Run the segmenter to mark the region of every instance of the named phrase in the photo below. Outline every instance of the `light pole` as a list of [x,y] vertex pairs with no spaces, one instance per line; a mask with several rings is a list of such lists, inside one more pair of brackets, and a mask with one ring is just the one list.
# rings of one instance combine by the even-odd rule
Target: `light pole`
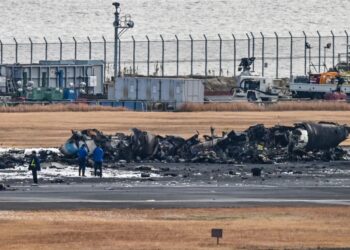
[[122,34],[123,34],[127,31],[126,30],[134,27],[134,23],[131,19],[131,15],[127,15],[120,17],[120,11],[121,13],[120,7],[120,3],[118,2],[114,2],[113,5],[114,5],[116,9],[115,16],[115,20],[113,24],[115,29],[115,34],[114,61],[114,81],[115,85],[117,83],[117,79],[120,75],[119,66],[118,67],[119,57],[119,40]]
[[327,43],[327,44],[328,45],[324,46],[324,66],[323,64],[324,68],[325,73],[327,70],[326,57],[326,53],[327,49],[330,49],[331,47],[331,43]]
[[309,50],[309,76],[311,73],[311,48],[312,48],[310,43],[306,42],[305,41],[305,46],[306,50]]

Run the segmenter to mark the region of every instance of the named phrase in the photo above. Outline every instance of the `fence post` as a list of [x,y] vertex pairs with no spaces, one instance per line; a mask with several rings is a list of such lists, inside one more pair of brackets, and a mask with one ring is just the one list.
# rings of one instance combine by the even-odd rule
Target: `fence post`
[[306,31],[303,31],[304,39],[304,75],[308,74],[307,73],[307,45],[306,47],[307,43],[307,36],[305,32]]
[[236,76],[236,38],[234,34],[232,34],[234,45],[234,55],[233,62],[234,68],[233,73],[234,71],[234,76]]
[[223,72],[222,67],[222,39],[220,35],[221,34],[218,34],[220,46],[219,47],[219,76],[222,76],[222,70]]
[[290,78],[292,78],[293,72],[293,36],[291,32],[289,31],[291,41],[290,39]]
[[13,38],[15,43],[15,63],[18,63],[18,43],[16,39],[17,38]]
[[[255,37],[253,33],[254,32],[250,32],[252,39],[252,57],[255,57]],[[255,71],[255,60],[253,63],[253,71]]]
[[146,34],[147,44],[147,76],[151,75],[149,74],[150,68],[150,41],[147,35]]
[[76,37],[73,37],[74,45],[74,59],[77,60],[77,42],[75,38]]
[[176,75],[179,76],[179,40],[177,35],[175,35],[176,41]]
[[332,66],[334,70],[335,67],[335,36],[332,30],[331,29],[332,41]]
[[208,67],[208,47],[207,38],[205,34],[203,35],[205,40],[204,39],[205,43],[205,76],[207,76],[208,70],[207,65]]
[[179,37],[178,39],[177,35],[175,35],[176,43],[176,76],[179,76]]
[[250,35],[249,37],[248,33],[246,33],[248,44],[248,49],[247,47],[248,51],[248,58],[250,58]]
[[262,39],[262,76],[264,76],[265,60],[265,38],[262,32],[260,32]]
[[90,37],[88,35],[87,39],[89,44],[89,60],[91,60],[92,56],[92,46]]
[[191,72],[190,74],[192,77],[193,73],[193,39],[191,35],[189,35],[191,42]]
[[60,45],[60,60],[62,60],[62,55],[63,51],[62,53],[63,48],[62,41],[60,37],[58,37]]
[[136,69],[136,42],[134,36],[132,36],[133,46],[133,75],[135,75]]
[[43,38],[45,42],[45,61],[49,60],[48,59],[48,43],[45,37]]
[[321,70],[321,35],[319,31],[317,31],[317,32],[319,39],[319,51],[318,58],[319,56],[318,65],[319,63],[318,68],[318,72],[322,71]]
[[33,43],[31,38],[29,36],[30,46],[30,64],[33,64]]
[[162,62],[161,66],[162,70],[162,77],[164,77],[164,60],[165,54],[164,56],[165,52],[165,48],[164,39],[162,35],[160,35],[160,36],[162,43]]
[[104,80],[106,81],[106,74],[107,58],[107,53],[106,40],[104,36],[102,36],[103,41],[104,45],[104,78],[105,78]]
[[278,78],[279,74],[278,75],[279,71],[279,38],[277,33],[275,32],[274,32],[276,39],[276,78]]
[[0,51],[1,55],[0,59],[0,63],[3,64],[3,44],[1,40],[0,41]]
[[350,57],[349,52],[349,45],[350,47],[349,40],[349,36],[347,31],[346,30],[344,31],[346,35],[346,61],[348,66],[349,64],[349,55]]

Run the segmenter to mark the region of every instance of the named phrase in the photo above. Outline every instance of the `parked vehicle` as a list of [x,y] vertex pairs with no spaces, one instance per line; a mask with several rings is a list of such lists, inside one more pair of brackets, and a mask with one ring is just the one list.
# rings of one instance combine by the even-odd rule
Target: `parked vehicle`
[[322,99],[335,100],[345,100],[350,93],[350,84],[347,78],[343,76],[343,74],[335,70],[333,71],[325,72],[317,74],[309,74],[309,76],[301,76],[293,77],[290,82],[290,90],[295,98],[300,98]]
[[286,93],[286,88],[279,86],[278,79],[269,78],[261,76],[252,71],[250,67],[256,58],[253,57],[249,58],[242,58],[238,70],[243,72],[236,78],[239,87],[233,90],[233,96],[236,98],[241,98],[247,100],[251,102],[276,102],[280,98],[284,96],[289,96]]
[[[348,95],[350,95],[350,66],[347,59],[346,61],[342,61],[339,57],[339,63],[333,68],[331,68],[325,72],[311,73],[312,65],[314,69],[315,67],[311,61],[310,64],[310,71],[308,75],[304,76],[298,76],[290,78],[290,90],[295,98],[301,98],[322,99],[331,100],[346,100]],[[326,61],[326,57],[323,66],[327,70]],[[328,48],[330,48],[330,44],[327,44]]]

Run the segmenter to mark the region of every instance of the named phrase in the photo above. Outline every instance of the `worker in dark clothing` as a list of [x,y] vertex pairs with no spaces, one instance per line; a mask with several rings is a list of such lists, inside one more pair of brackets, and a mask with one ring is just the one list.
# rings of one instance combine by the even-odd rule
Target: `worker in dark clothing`
[[86,147],[84,143],[79,149],[78,151],[78,155],[79,171],[79,176],[81,176],[81,173],[85,178],[85,172],[87,160],[88,153]]
[[[104,154],[103,149],[99,146],[97,146],[94,151],[93,153],[94,167],[94,175],[97,176],[99,175],[101,179],[102,177],[102,170],[103,158]],[[97,173],[98,171],[99,173],[99,174]]]
[[345,82],[344,78],[339,76],[339,74],[336,78],[337,82],[336,80],[337,83],[336,92],[340,92],[338,93],[342,92],[341,88],[342,86]]
[[35,151],[32,151],[31,158],[30,157],[29,167],[28,169],[32,171],[33,178],[33,182],[36,184],[38,184],[37,173],[37,171],[40,171],[41,169],[39,158],[37,156]]

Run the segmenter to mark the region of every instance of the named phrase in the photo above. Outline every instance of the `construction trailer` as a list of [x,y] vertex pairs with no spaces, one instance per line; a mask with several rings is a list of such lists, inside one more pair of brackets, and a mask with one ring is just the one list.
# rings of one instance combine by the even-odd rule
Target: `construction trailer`
[[185,103],[204,103],[204,86],[203,81],[198,79],[176,78],[163,78],[141,77],[122,77],[117,79],[117,85],[111,84],[108,89],[108,100],[115,100],[121,102],[128,102],[142,103],[153,106],[157,105],[165,109],[178,109]]
[[32,88],[56,88],[61,90],[81,86],[81,83],[86,83],[85,87],[86,93],[95,95],[104,93],[104,61],[98,60],[63,60],[59,61],[41,61],[36,64],[10,64],[0,65],[0,91],[5,94],[15,92],[16,90],[17,83],[20,82],[25,90],[29,82],[30,82]]

